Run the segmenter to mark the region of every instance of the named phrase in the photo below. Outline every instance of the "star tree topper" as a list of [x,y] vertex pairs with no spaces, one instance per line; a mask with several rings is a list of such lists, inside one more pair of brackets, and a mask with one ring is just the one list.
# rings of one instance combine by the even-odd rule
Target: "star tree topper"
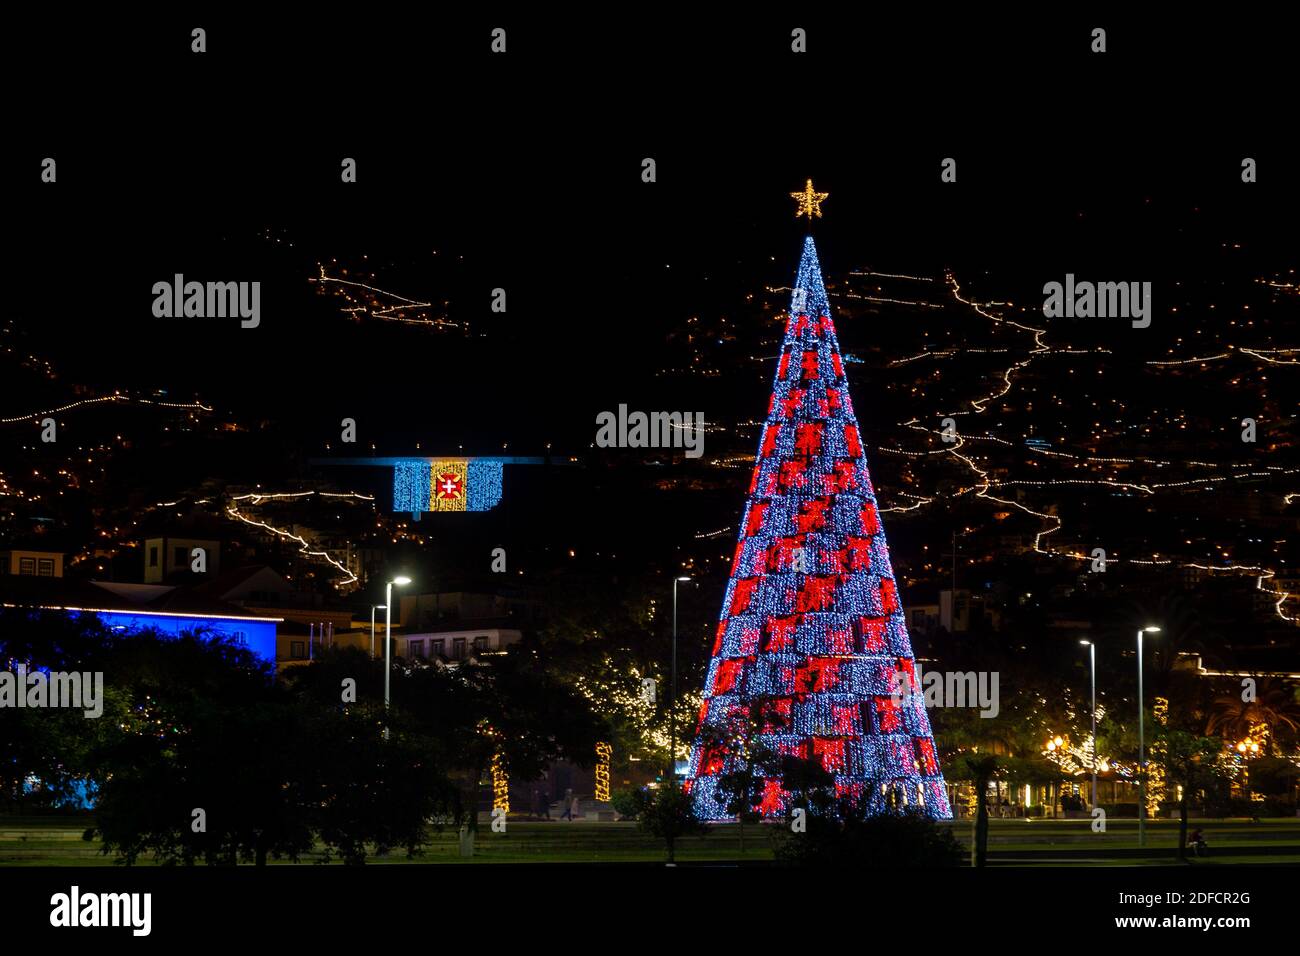
[[819,193],[814,190],[812,180],[808,179],[804,190],[800,192],[793,192],[789,195],[798,201],[798,208],[796,212],[796,218],[806,215],[810,220],[815,217],[822,218],[822,213],[820,207],[821,202],[828,198],[829,193]]

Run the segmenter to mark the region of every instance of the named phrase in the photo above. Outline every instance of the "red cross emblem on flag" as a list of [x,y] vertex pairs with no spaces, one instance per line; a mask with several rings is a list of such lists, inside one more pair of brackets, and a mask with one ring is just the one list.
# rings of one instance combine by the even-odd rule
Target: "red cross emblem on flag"
[[435,484],[435,490],[438,498],[445,500],[457,500],[463,496],[463,478],[452,472],[446,472],[438,475]]

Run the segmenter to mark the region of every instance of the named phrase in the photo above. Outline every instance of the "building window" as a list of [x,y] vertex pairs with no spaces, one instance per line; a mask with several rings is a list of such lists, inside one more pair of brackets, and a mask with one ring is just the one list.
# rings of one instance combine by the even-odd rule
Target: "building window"
[[431,641],[431,656],[439,658],[443,658],[445,655],[445,641],[442,639],[436,639]]
[[150,548],[149,567],[157,567],[159,560],[159,548],[156,546],[151,546]]
[[453,659],[458,660],[462,660],[465,656],[467,639],[462,637],[453,638]]
[[54,577],[54,563],[53,559],[43,558],[38,560],[38,576]]
[[230,635],[237,644],[242,646],[247,644],[246,639],[245,632],[241,631],[234,631]]
[[19,562],[19,575],[30,575],[34,576],[36,572],[35,558],[20,557]]
[[487,650],[488,646],[488,636],[475,636],[473,645],[475,653],[480,653]]
[[304,641],[290,641],[290,659],[303,659],[306,655],[306,645]]
[[412,640],[408,642],[409,646],[409,653],[412,658],[424,658],[425,641],[421,640]]

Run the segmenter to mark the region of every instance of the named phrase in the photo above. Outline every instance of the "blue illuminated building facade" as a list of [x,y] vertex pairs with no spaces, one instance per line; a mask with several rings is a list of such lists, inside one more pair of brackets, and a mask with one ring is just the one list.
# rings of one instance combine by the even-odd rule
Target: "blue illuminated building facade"
[[186,633],[221,635],[248,649],[260,659],[275,666],[277,653],[277,629],[283,618],[248,612],[236,605],[207,597],[179,587],[34,577],[0,576],[0,604],[60,611],[73,615],[91,614],[111,630],[126,634],[152,630],[163,636],[178,637]]
[[126,633],[151,629],[164,636],[177,637],[185,633],[202,632],[206,634],[225,636],[235,643],[246,647],[262,660],[274,665],[276,660],[277,619],[249,617],[155,612],[136,610],[93,610],[94,615],[109,629]]
[[[198,633],[211,637],[223,637],[250,650],[258,658],[274,667],[276,663],[277,628],[282,618],[243,613],[243,608],[205,597],[177,587],[20,576],[0,575],[0,604],[49,611],[59,611],[71,616],[91,615],[111,631],[120,632],[125,640],[137,632],[152,631],[166,638]],[[53,805],[89,809],[95,806],[96,794],[92,782],[81,781]],[[31,777],[24,781],[24,789],[29,792],[43,787],[39,779]]]

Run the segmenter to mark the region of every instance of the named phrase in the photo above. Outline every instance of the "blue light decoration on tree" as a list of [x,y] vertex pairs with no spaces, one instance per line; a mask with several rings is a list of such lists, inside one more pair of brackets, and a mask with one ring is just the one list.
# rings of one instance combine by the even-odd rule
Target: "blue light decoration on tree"
[[[759,743],[767,754],[813,761],[833,777],[837,796],[867,807],[868,813],[911,807],[935,819],[952,817],[916,672],[914,659],[813,239],[806,237],[779,362],[715,640],[685,786],[704,819],[729,819],[723,777],[741,773]],[[756,776],[752,809],[766,817],[785,816],[793,798],[770,763],[750,769]],[[742,722],[751,729],[752,738],[740,744],[733,729]]]

